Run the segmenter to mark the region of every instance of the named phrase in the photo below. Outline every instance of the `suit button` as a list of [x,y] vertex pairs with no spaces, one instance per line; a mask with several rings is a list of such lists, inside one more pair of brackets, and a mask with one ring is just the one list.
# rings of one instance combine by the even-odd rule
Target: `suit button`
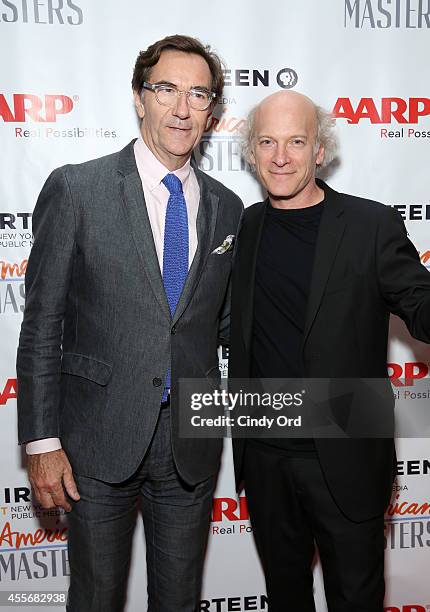
[[158,387],[161,386],[162,382],[162,379],[158,377],[154,377],[152,382],[154,387]]
[[171,333],[172,335],[176,334],[176,328],[174,325],[171,329]]

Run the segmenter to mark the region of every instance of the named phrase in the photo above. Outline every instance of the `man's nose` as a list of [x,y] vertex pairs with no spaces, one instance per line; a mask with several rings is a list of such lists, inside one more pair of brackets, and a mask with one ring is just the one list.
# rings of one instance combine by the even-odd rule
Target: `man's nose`
[[176,103],[172,110],[173,114],[178,117],[182,119],[187,119],[190,115],[190,107],[188,99],[187,92],[183,91],[184,92],[178,92]]
[[282,145],[278,144],[275,151],[274,150],[274,155],[272,160],[275,164],[279,166],[283,166],[288,163],[289,163],[290,159],[288,148]]

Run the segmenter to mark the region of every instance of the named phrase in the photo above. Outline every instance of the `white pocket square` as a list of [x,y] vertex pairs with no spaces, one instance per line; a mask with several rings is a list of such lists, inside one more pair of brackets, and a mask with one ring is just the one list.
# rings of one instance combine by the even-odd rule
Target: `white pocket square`
[[233,235],[227,235],[222,244],[213,250],[211,254],[223,254],[231,249],[233,246],[235,236]]

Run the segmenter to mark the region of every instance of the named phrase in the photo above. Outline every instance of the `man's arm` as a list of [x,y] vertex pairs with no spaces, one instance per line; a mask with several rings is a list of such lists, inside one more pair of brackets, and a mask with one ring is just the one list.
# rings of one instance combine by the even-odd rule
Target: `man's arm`
[[[53,172],[45,183],[37,202],[33,217],[34,244],[29,259],[26,275],[26,303],[19,343],[17,359],[18,393],[18,428],[19,442],[23,443],[48,438],[59,438],[58,412],[60,400],[61,350],[63,322],[73,262],[75,230],[75,217],[70,189],[63,170],[59,169]],[[44,507],[59,505],[70,510],[70,505],[65,498],[62,481],[71,498],[79,498],[67,458],[63,450],[54,450],[29,456],[29,476],[37,497]]]
[[389,311],[401,317],[405,322],[412,336],[419,340],[430,343],[430,273],[420,261],[418,254],[413,244],[408,238],[406,229],[400,214],[387,206],[382,212],[378,234],[376,259],[377,257],[378,277],[380,289]]

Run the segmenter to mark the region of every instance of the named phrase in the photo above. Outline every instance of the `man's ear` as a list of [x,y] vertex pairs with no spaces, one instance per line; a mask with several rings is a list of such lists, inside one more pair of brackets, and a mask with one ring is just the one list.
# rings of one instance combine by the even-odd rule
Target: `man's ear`
[[213,112],[213,108],[211,108],[209,113],[207,117],[205,128],[205,131],[208,131],[212,123]]
[[137,91],[134,91],[133,96],[134,94],[134,98],[136,111],[141,120],[144,116],[145,115],[145,111],[143,103],[141,97]]
[[324,146],[320,144],[319,147],[318,154],[317,152],[316,160],[315,162],[317,166],[319,166],[323,163],[325,152]]

